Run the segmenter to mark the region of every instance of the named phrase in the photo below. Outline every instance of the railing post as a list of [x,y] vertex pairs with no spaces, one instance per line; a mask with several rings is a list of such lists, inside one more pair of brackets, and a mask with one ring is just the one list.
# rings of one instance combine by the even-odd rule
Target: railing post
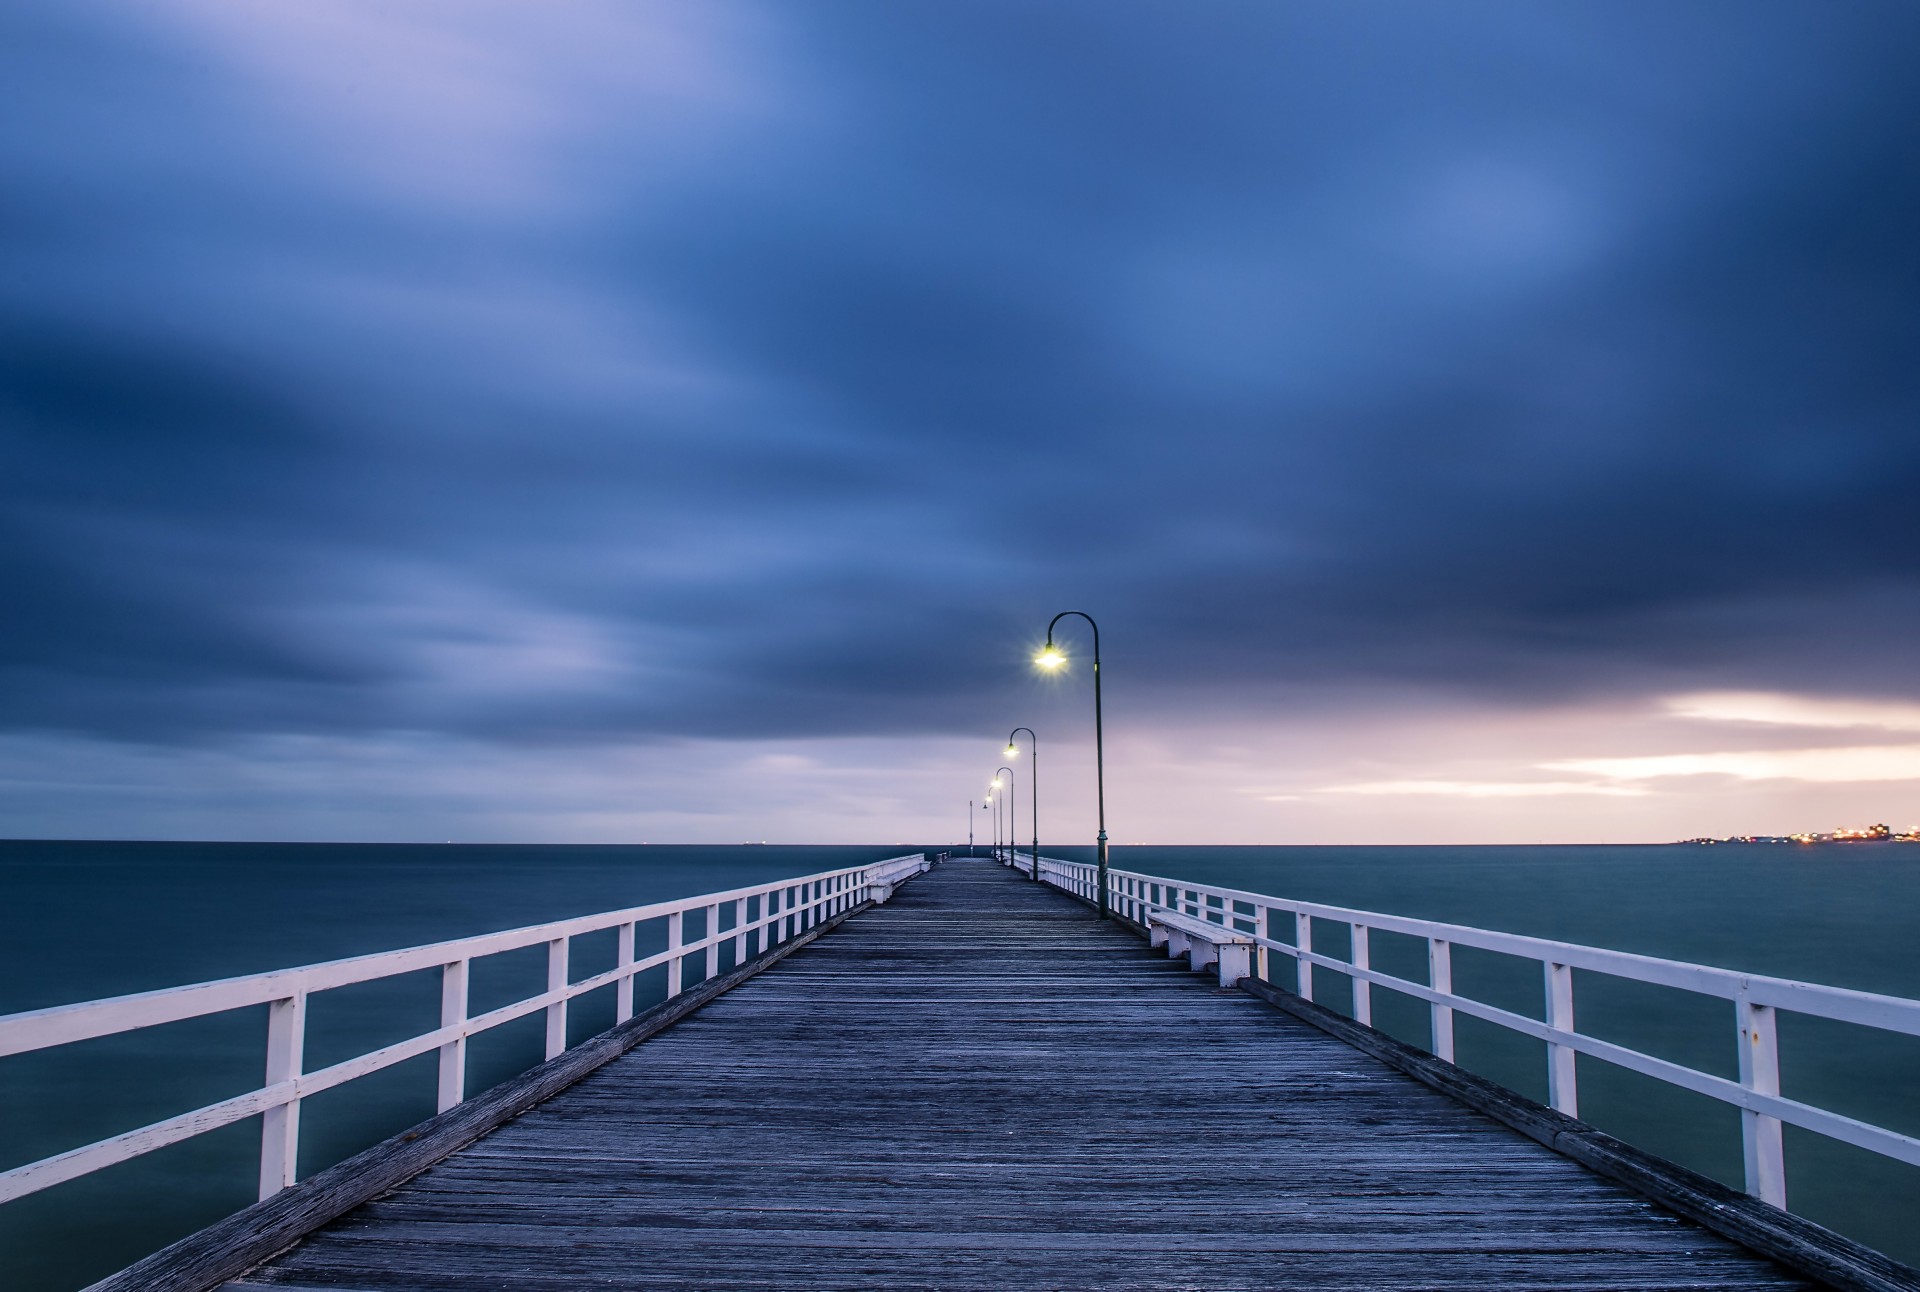
[[[1575,1051],[1571,1046],[1549,1041],[1548,1055],[1549,1102],[1554,1109],[1570,1117],[1577,1117]],[[1548,962],[1545,967],[1548,1026],[1558,1031],[1571,1032],[1575,1029],[1572,974],[1570,966]]]
[[1312,917],[1304,912],[1295,912],[1295,945],[1300,954],[1296,961],[1297,969],[1297,994],[1303,999],[1311,1002],[1313,998],[1313,966],[1306,956],[1312,952]]
[[682,929],[683,923],[683,911],[674,911],[666,917],[667,982],[666,991],[668,999],[678,995],[682,989],[682,967],[679,949],[683,943]]
[[703,932],[703,939],[706,943],[704,980],[710,980],[718,976],[719,952],[719,944],[718,940],[720,907],[718,903],[708,905],[705,909],[705,926]]
[[[1264,945],[1257,945],[1255,951],[1255,977],[1262,981],[1270,980],[1269,949]],[[1256,937],[1263,940],[1269,938],[1269,908],[1256,903],[1254,920]]]
[[736,968],[747,961],[748,938],[745,930],[748,920],[748,899],[743,897],[736,900],[734,916],[736,935],[734,942],[734,963]]
[[[569,938],[563,937],[548,942],[547,992],[564,991],[568,984],[569,964]],[[546,1013],[546,1059],[553,1059],[566,1049],[567,1002],[563,999],[548,1006]]]
[[[1356,1022],[1371,1026],[1371,1013],[1370,982],[1353,975],[1350,980],[1352,985],[1353,1016]],[[1365,970],[1370,968],[1369,944],[1369,930],[1367,926],[1355,923],[1350,925],[1351,949],[1351,962],[1355,969]]]
[[636,925],[630,921],[619,926],[617,934],[617,967],[623,971],[616,983],[616,1023],[624,1022],[634,1016],[634,982],[631,970],[636,961],[635,947],[636,941]]
[[[259,1187],[259,1198],[263,1200],[295,1182],[297,1171],[300,1101],[296,1098],[267,1109],[263,1116]],[[305,993],[270,1002],[264,1084],[270,1086],[295,1079],[302,1072],[306,1005]]]
[[[437,1112],[446,1112],[464,1099],[467,1037],[459,1036],[438,1048]],[[442,965],[440,1025],[443,1029],[460,1025],[467,1020],[469,992],[469,961],[462,959]]]
[[[1739,1075],[1741,1085],[1756,1094],[1778,1095],[1780,1089],[1775,1009],[1769,1006],[1752,1004],[1743,987],[1735,1002],[1739,1037]],[[1743,1107],[1742,1112],[1743,1150],[1746,1192],[1765,1202],[1785,1210],[1786,1194],[1781,1120]]]
[[[1430,1008],[1432,1039],[1431,1052],[1438,1058],[1450,1062],[1454,1061],[1454,1010],[1449,1004],[1431,1003]],[[1429,984],[1434,991],[1451,995],[1453,991],[1451,972],[1451,943],[1442,939],[1428,938]]]

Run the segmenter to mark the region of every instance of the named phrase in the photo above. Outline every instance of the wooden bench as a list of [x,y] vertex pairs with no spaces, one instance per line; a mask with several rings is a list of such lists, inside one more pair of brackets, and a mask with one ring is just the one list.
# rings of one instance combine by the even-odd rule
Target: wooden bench
[[1252,952],[1256,944],[1253,935],[1236,931],[1228,927],[1165,910],[1153,910],[1146,917],[1151,946],[1166,946],[1170,957],[1188,955],[1194,972],[1216,965],[1221,987],[1232,987],[1240,978],[1252,976]]

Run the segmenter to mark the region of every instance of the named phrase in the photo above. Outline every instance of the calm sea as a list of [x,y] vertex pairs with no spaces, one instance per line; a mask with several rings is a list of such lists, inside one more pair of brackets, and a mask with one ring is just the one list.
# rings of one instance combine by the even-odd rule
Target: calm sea
[[[0,1013],[394,948],[837,867],[913,850],[909,847],[548,847],[0,842]],[[1465,923],[1920,998],[1920,844],[1798,847],[1139,847],[1114,849],[1115,866],[1356,907]],[[0,1170],[242,1091],[260,1080],[264,1011],[245,1011],[0,1062]],[[71,1290],[251,1201],[259,1128],[249,1121],[0,1208],[0,1270],[16,1292]],[[1920,1042],[1787,1016],[1780,1027],[1785,1092],[1911,1134],[1920,1134]],[[1920,1263],[1920,1173],[1788,1128],[1789,1196],[1796,1210],[1909,1261]],[[1581,1059],[1581,1114],[1608,1131],[1733,1183],[1741,1172],[1737,1115],[1712,1101]],[[1583,1027],[1654,1053],[1733,1077],[1736,1054],[1730,1005],[1581,976],[1576,988]],[[310,1100],[303,1112],[303,1174],[432,1113],[431,1055]],[[308,1066],[332,1062],[434,1024],[438,997],[432,974],[326,995],[310,1016]],[[1461,1017],[1457,1052],[1462,1063],[1539,1099],[1546,1093],[1542,1047]],[[1460,949],[1454,970],[1458,989],[1518,1011],[1541,1014],[1538,967]],[[474,1089],[539,1060],[542,1022],[536,1015],[474,1042]],[[539,989],[545,962],[538,950],[475,967],[476,1010]],[[1375,1023],[1419,1045],[1427,1043],[1424,1005],[1376,991]],[[1375,966],[1419,979],[1425,962],[1417,943],[1375,934]],[[576,1010],[574,1039],[611,1023],[610,1000]],[[1347,999],[1336,978],[1319,979],[1319,998],[1339,1008]],[[582,943],[576,973],[612,949]],[[1344,954],[1336,927],[1315,935],[1329,954]],[[1090,860],[1090,849],[1046,848],[1049,854]]]

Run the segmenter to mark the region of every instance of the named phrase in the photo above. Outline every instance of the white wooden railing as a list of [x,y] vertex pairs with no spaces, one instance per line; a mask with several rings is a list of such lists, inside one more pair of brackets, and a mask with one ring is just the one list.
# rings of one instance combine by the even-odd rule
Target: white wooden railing
[[[732,942],[735,965],[794,937],[927,868],[926,858],[917,853],[871,864],[438,943],[0,1017],[0,1058],[264,1004],[269,1008],[263,1085],[238,1096],[0,1173],[0,1204],[252,1116],[263,1115],[258,1194],[262,1199],[295,1182],[303,1099],[431,1051],[438,1051],[438,1109],[443,1113],[465,1099],[467,1044],[471,1037],[530,1014],[545,1011],[545,1055],[550,1060],[565,1051],[569,1001],[612,985],[616,1025],[634,1016],[634,976],[664,964],[668,999],[682,992],[685,962],[702,956],[703,981],[718,974],[722,944]],[[435,1029],[317,1070],[305,1071],[303,1057],[308,999],[315,993],[433,968],[440,970],[441,1024]],[[476,1016],[468,1013],[469,968],[476,959],[541,945],[548,951],[545,990]],[[609,929],[618,931],[615,967],[576,981],[570,978],[570,939]],[[663,924],[664,950],[636,958],[637,929]],[[699,938],[685,939],[685,915],[703,911]],[[721,928],[721,911],[730,910],[731,924]]]
[[[1735,1106],[1741,1111],[1746,1192],[1785,1209],[1783,1122],[1906,1163],[1920,1166],[1920,1139],[1781,1095],[1776,1010],[1920,1037],[1920,1001],[1532,937],[1314,903],[1110,868],[1108,879],[1110,909],[1141,924],[1153,910],[1170,910],[1252,934],[1258,947],[1254,975],[1269,980],[1270,956],[1278,954],[1295,962],[1299,995],[1313,1000],[1312,966],[1323,967],[1350,979],[1354,1020],[1371,1025],[1371,988],[1379,986],[1429,1003],[1431,1053],[1450,1062],[1454,1057],[1454,1015],[1457,1011],[1546,1042],[1549,1104],[1568,1116],[1578,1116],[1575,1054],[1583,1054]],[[1739,1058],[1737,1082],[1579,1032],[1575,1021],[1573,969],[1721,998],[1731,1002]],[[1543,969],[1544,1021],[1453,992],[1451,954],[1460,945],[1534,961]],[[1428,981],[1418,982],[1384,973],[1371,967],[1369,934],[1376,930],[1422,939],[1427,947]],[[1096,867],[1041,856],[1041,879],[1091,903],[1097,899]],[[1348,926],[1351,957],[1343,961],[1314,951],[1312,921],[1319,919]],[[1011,864],[1030,875],[1031,863],[1022,856]]]

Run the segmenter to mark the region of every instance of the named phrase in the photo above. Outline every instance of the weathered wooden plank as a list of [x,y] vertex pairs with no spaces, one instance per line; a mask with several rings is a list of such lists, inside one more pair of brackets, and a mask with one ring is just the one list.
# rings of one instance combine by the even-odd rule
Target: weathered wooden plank
[[350,1212],[230,1290],[560,1288],[1200,1287],[1650,1289],[1803,1289],[1809,1284],[1241,991],[1222,991],[1064,898],[987,864],[948,863],[844,928],[385,1195]]
[[89,1287],[85,1292],[203,1292],[245,1271],[352,1208],[400,1184],[437,1161],[505,1123],[768,968],[864,908],[855,908],[723,975],[710,980],[525,1073],[186,1238]]
[[1864,1292],[1916,1292],[1920,1278],[1912,1268],[1808,1220],[1769,1205],[1678,1164],[1636,1148],[1587,1124],[1268,983],[1247,981],[1242,988],[1294,1016],[1303,1019],[1441,1092],[1730,1239],[1833,1287]]

